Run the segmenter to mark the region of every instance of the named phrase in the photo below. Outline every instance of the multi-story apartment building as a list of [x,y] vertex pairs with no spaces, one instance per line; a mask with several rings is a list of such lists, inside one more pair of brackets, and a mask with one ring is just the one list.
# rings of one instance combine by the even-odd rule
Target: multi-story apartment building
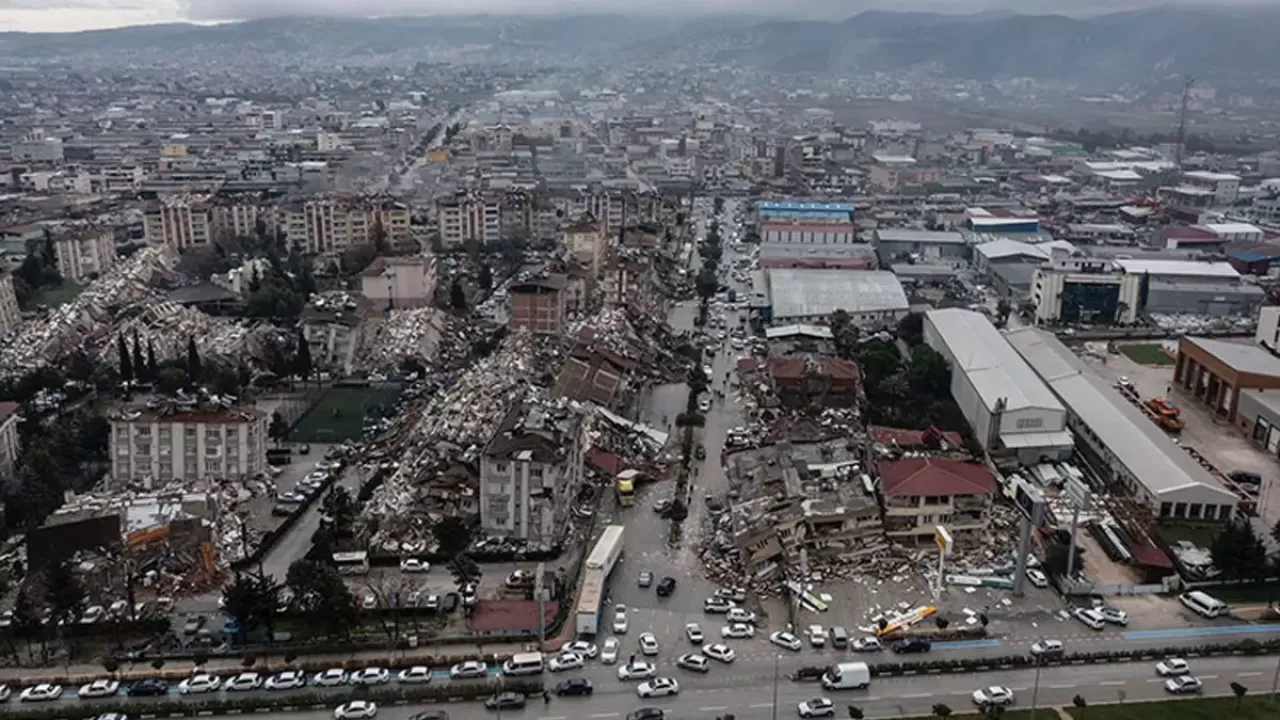
[[54,247],[59,273],[64,279],[79,283],[105,273],[115,266],[117,258],[114,233],[110,228],[98,227],[76,228],[69,232],[54,237]]
[[247,479],[265,471],[268,421],[266,412],[250,407],[232,407],[208,410],[175,408],[171,410],[141,408],[121,410],[111,415],[111,477],[117,485],[140,485],[148,489],[161,487],[173,481],[187,482],[226,479]]
[[212,206],[211,220],[213,225],[214,237],[219,240],[252,236],[258,231],[259,221],[267,232],[274,232],[277,225],[277,211],[275,206],[252,199],[238,198],[217,198]]
[[472,193],[460,193],[453,196],[438,199],[436,206],[438,227],[443,247],[450,249],[460,248],[464,243],[474,241],[483,245],[501,240],[502,200],[497,196],[489,196]]
[[209,246],[213,239],[213,223],[209,198],[202,196],[177,195],[167,197],[150,205],[145,209],[143,223],[145,240],[150,244],[167,246],[180,253],[190,249]]
[[21,406],[16,402],[6,401],[0,403],[0,484],[7,483],[13,478],[21,448],[18,432],[18,425],[21,419],[19,411]]
[[8,272],[0,271],[0,335],[7,334],[18,329],[22,321],[20,309],[17,300],[13,282],[13,276]]
[[604,261],[606,242],[605,244],[603,223],[590,216],[583,216],[578,221],[563,228],[560,243],[563,248],[579,263],[588,270],[592,279],[598,278]]
[[437,287],[437,271],[435,256],[412,256],[408,257],[377,257],[361,272],[361,294],[373,303],[375,308],[416,308],[431,304]]
[[380,223],[388,245],[406,244],[410,237],[410,212],[407,206],[396,202],[386,201],[326,197],[288,204],[281,207],[278,220],[290,246],[297,246],[306,254],[339,254],[353,248],[374,243],[377,230]]
[[551,274],[546,276],[513,283],[509,290],[510,304],[509,328],[513,330],[518,329],[526,329],[535,334],[558,335],[564,332],[567,313],[566,276],[561,274]]
[[578,489],[587,445],[588,419],[564,405],[528,401],[508,413],[481,456],[480,469],[480,515],[482,528],[490,534],[554,544],[562,538],[567,526],[569,506]]

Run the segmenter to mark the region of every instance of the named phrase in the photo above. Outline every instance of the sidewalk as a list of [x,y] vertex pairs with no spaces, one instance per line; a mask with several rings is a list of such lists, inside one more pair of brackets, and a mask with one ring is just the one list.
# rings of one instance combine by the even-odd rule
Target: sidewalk
[[[268,655],[256,654],[257,662],[250,668],[245,667],[240,656],[211,657],[200,669],[217,675],[230,675],[250,669],[262,673],[272,673],[288,669],[307,668],[310,672],[349,664],[402,666],[421,665],[440,667],[459,657],[479,658],[494,665],[494,657],[505,657],[520,652],[537,650],[537,641],[525,643],[496,643],[469,645],[430,646],[409,650],[376,650],[348,653],[300,654],[290,663],[284,663],[284,652],[277,650]],[[71,685],[109,676],[102,664],[79,663],[68,666],[34,667],[0,667],[0,682],[13,686],[26,686],[50,681]],[[186,659],[168,660],[159,671],[150,666],[149,661],[123,662],[113,677],[122,680],[162,677],[169,679],[184,678],[197,668],[191,661]],[[546,647],[551,653],[572,639],[572,622],[567,622],[558,636],[546,638]],[[19,656],[25,656],[25,649],[19,649]]]

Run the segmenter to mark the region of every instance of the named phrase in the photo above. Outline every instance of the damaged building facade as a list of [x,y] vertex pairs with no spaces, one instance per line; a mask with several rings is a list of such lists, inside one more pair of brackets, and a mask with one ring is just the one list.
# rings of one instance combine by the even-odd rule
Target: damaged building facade
[[730,455],[726,471],[738,494],[727,516],[733,545],[744,571],[755,581],[779,578],[789,565],[798,564],[802,550],[810,558],[850,559],[883,546],[881,514],[878,503],[858,478],[859,464],[844,450],[831,443],[794,444],[786,442]]
[[561,530],[565,529],[571,502],[582,479],[582,469],[588,443],[586,439],[587,420],[577,407],[564,400],[552,403],[527,400],[509,411],[480,458],[480,513],[482,529],[493,535],[556,544]]

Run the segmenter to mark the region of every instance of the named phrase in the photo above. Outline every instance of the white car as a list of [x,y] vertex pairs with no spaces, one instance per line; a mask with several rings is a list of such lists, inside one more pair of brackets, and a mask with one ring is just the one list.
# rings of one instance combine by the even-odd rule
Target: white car
[[286,690],[300,688],[306,686],[306,676],[302,671],[294,670],[288,670],[273,676],[266,681],[265,686],[267,690]]
[[585,664],[585,659],[581,655],[571,652],[564,652],[550,659],[548,663],[548,669],[553,672],[560,672],[569,670],[582,668]]
[[648,698],[672,696],[679,694],[679,684],[674,678],[657,678],[643,683],[637,687],[637,693],[640,698]]
[[732,648],[722,643],[716,643],[704,646],[701,653],[708,657],[727,664],[734,662],[736,655]]
[[1036,642],[1031,646],[1030,651],[1033,656],[1054,656],[1061,655],[1064,651],[1064,646],[1061,641],[1049,639]]
[[883,646],[879,638],[872,636],[866,636],[854,640],[851,647],[854,652],[877,652],[883,650]]
[[788,632],[778,631],[771,634],[769,638],[770,642],[782,648],[797,652],[802,649],[802,644],[799,638]]
[[702,644],[704,640],[704,634],[698,623],[688,623],[685,628],[686,637],[692,644]]
[[488,673],[488,665],[482,661],[474,660],[469,660],[458,664],[453,665],[450,669],[450,678],[455,680],[460,679],[473,679],[486,677]]
[[400,565],[401,572],[408,573],[424,573],[429,572],[431,566],[429,562],[423,561],[416,558],[406,558],[401,560]]
[[801,718],[834,717],[835,707],[833,701],[827,698],[815,698],[798,704],[798,713]]
[[808,637],[811,645],[815,648],[823,648],[826,644],[826,632],[822,626],[815,624],[808,627]]
[[354,685],[363,685],[370,686],[388,683],[390,680],[390,673],[386,668],[368,667],[351,673],[348,678],[350,683]]
[[570,652],[578,654],[587,659],[595,659],[600,651],[597,646],[586,641],[579,640],[570,643],[561,648],[562,652]]
[[746,623],[751,624],[755,622],[756,618],[755,614],[740,607],[733,607],[728,610],[726,617],[727,621],[731,623]]
[[262,687],[263,681],[262,677],[258,673],[252,672],[243,672],[227,680],[224,685],[224,690],[229,691],[245,691],[256,690]]
[[78,692],[79,698],[99,698],[113,696],[118,692],[119,686],[119,682],[111,679],[98,679],[81,687]]
[[1104,617],[1097,611],[1090,608],[1077,608],[1074,613],[1075,617],[1090,628],[1100,631],[1104,629],[1106,623]]
[[648,662],[638,659],[618,667],[617,676],[619,680],[642,680],[656,677],[656,667]]
[[200,694],[215,692],[221,687],[221,682],[220,678],[214,675],[206,673],[199,673],[181,681],[178,685],[178,692],[183,695]]
[[972,696],[975,703],[980,706],[1005,706],[1013,704],[1014,700],[1014,696],[1013,691],[1006,687],[1000,686],[990,686],[974,691]]
[[398,682],[404,684],[420,684],[429,683],[432,677],[431,668],[424,666],[413,666],[401,671],[398,675]]
[[0,684],[0,702],[7,702],[10,698],[12,694],[12,691],[8,685]]
[[1099,612],[1105,621],[1109,623],[1125,626],[1128,624],[1128,616],[1126,612],[1113,608],[1104,607],[1099,610]]
[[650,632],[641,633],[639,640],[640,649],[642,653],[647,656],[656,656],[659,652],[659,644],[655,636]]
[[726,599],[717,597],[712,597],[704,600],[704,612],[711,614],[721,614],[726,613],[735,607],[732,602]]
[[1203,692],[1203,684],[1201,680],[1191,675],[1180,675],[1166,680],[1164,684],[1167,691],[1176,694],[1187,694],[1191,693],[1198,694]]
[[722,638],[729,639],[749,639],[754,637],[755,627],[741,622],[722,626],[721,633]]
[[1190,674],[1190,668],[1188,663],[1184,659],[1176,658],[1169,658],[1159,662],[1156,666],[1157,674],[1164,677],[1172,677]]
[[63,687],[60,685],[49,683],[43,683],[24,689],[20,694],[19,698],[21,702],[38,702],[55,700],[61,695]]
[[1033,568],[1026,568],[1025,573],[1028,580],[1037,588],[1047,588],[1049,585],[1049,581],[1046,575],[1040,570]]
[[337,668],[332,668],[316,674],[313,679],[314,684],[320,687],[336,687],[344,685],[348,683],[348,675],[344,670]]
[[370,701],[360,700],[356,700],[344,704],[337,707],[333,713],[335,720],[364,720],[375,717],[378,709],[376,703]]
[[86,625],[98,623],[106,615],[106,609],[100,605],[95,605],[86,609],[79,621],[82,624]]
[[701,673],[705,673],[709,671],[709,663],[706,657],[700,654],[692,653],[687,653],[679,656],[676,662],[677,667],[688,670]]
[[600,659],[603,664],[611,665],[617,662],[620,645],[620,643],[616,637],[609,637],[604,644],[601,652]]
[[617,634],[625,634],[628,629],[627,609],[625,605],[615,605],[613,625],[613,632]]

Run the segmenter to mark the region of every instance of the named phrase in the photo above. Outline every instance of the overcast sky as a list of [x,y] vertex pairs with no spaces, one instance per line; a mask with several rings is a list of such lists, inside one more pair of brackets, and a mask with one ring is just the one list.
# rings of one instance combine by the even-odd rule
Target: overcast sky
[[[616,12],[663,12],[698,14],[732,11],[777,13],[780,5],[772,0],[659,0],[637,3],[612,0],[19,0],[0,0],[0,29],[39,32],[80,30],[177,21],[216,22],[286,15],[327,15],[350,16],[483,13]],[[868,8],[962,12],[998,8],[1027,13],[1057,12],[1078,16],[1155,5],[1155,0],[899,0],[890,2],[863,0],[803,0],[784,4],[790,16],[847,16]],[[1280,0],[1230,0],[1231,4],[1280,6]]]

